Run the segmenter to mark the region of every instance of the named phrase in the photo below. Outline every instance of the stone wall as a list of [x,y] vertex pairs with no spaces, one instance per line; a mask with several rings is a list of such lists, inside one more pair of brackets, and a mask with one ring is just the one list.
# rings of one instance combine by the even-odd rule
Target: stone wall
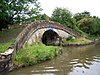
[[12,61],[13,59],[14,49],[9,49],[3,53],[0,53],[0,72],[3,71],[8,70],[9,71],[13,69],[13,65]]

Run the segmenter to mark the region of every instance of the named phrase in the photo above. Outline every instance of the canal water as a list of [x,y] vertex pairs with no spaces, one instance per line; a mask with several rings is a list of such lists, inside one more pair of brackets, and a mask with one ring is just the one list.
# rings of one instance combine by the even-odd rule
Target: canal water
[[64,47],[63,49],[63,53],[64,54],[60,55],[52,60],[47,61],[39,64],[36,64],[36,65],[23,68],[16,70],[13,71],[3,75],[100,75],[100,43],[97,43],[99,44],[89,46],[79,47]]

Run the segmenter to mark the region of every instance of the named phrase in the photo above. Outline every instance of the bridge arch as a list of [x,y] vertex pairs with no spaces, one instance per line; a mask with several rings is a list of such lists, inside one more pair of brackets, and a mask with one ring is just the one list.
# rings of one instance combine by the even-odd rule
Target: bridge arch
[[48,31],[45,31],[41,39],[42,39],[42,43],[48,45],[52,45],[59,44],[59,36],[55,31],[51,30],[46,30]]
[[[0,70],[1,69],[0,71],[6,70],[7,70],[7,69],[12,67],[12,61],[13,55],[16,51],[17,50],[18,50],[24,47],[25,45],[25,44],[29,43],[32,44],[34,42],[38,42],[42,40],[40,39],[41,37],[44,44],[49,43],[45,41],[45,35],[46,36],[47,36],[46,38],[51,38],[49,39],[55,40],[54,38],[56,37],[56,41],[57,43],[57,38],[61,37],[65,37],[70,35],[76,37],[82,37],[80,34],[70,29],[71,28],[64,27],[60,24],[55,22],[49,21],[39,21],[37,22],[33,22],[28,25],[17,37],[15,41],[11,46],[12,47],[9,47],[7,51],[4,52],[6,53],[0,53],[0,59],[3,60],[4,60],[2,64],[2,60],[1,63],[2,66],[0,66]],[[51,44],[53,42],[52,40]],[[48,34],[50,33],[51,35]]]
[[[14,44],[15,49],[17,50],[25,46],[25,44],[31,44],[35,42],[39,42],[42,41],[43,43],[47,42],[43,40],[45,39],[44,36],[47,36],[47,33],[52,33],[52,36],[53,34],[56,38],[57,36],[56,41],[58,37],[58,36],[63,38],[63,37],[67,38],[65,37],[72,36],[77,37],[81,37],[81,34],[78,33],[67,27],[65,27],[59,23],[50,21],[36,21],[38,22],[33,22],[28,25],[18,36],[16,39],[15,43]],[[54,40],[53,38],[52,40]]]
[[58,27],[58,29],[53,27],[49,27],[51,26],[48,27],[40,28],[35,31],[36,32],[30,32],[32,33],[29,38],[28,38],[26,43],[32,45],[30,44],[42,42],[43,44],[50,45],[58,45],[60,41],[61,38],[63,38],[63,39],[68,37],[71,36],[71,35],[64,31],[59,29]]

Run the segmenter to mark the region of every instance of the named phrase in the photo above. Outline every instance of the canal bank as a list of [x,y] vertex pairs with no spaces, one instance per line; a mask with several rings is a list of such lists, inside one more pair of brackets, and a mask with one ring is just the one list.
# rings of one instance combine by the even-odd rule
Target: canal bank
[[[69,38],[71,36],[77,38],[78,38],[82,35],[75,34],[74,32],[70,31],[70,30],[69,28],[65,29],[67,28],[62,28],[62,26],[60,26],[60,25],[53,22],[48,22],[42,21],[44,22],[36,22],[31,24],[21,32],[14,43],[10,48],[9,46],[9,49],[3,53],[0,53],[0,56],[1,60],[6,60],[6,58],[9,59],[7,63],[6,61],[4,65],[4,63],[0,63],[1,67],[0,65],[1,72],[2,71],[6,70],[6,68],[9,68],[10,62],[12,65],[12,58],[15,58],[11,56],[13,56],[13,52],[21,52],[17,50],[19,50],[25,46],[26,44],[30,44],[31,45],[35,43],[33,42],[38,43],[39,43],[39,40],[40,42],[42,37],[42,43],[46,44],[47,43],[51,44],[53,41],[54,43],[56,42],[58,42],[57,44],[58,44],[60,43],[57,41],[61,38],[58,36],[62,36],[62,34],[66,33],[66,37]],[[28,55],[27,54],[23,56],[25,63],[29,65],[33,65],[28,63],[30,63],[31,62],[27,60],[32,60],[29,58],[24,56]],[[51,37],[48,39],[47,39],[49,35],[47,34],[49,33],[53,36]],[[23,64],[23,62],[21,62],[21,67]],[[76,45],[82,45],[79,43],[77,44]],[[12,48],[13,50],[12,52],[10,51]],[[69,45],[73,45],[76,46],[74,45],[76,44],[71,44]],[[15,60],[19,61],[18,59]],[[43,33],[42,30],[42,28],[43,29]],[[59,32],[62,31],[62,33]],[[57,34],[56,35],[56,36],[53,35]],[[56,41],[54,42],[54,39]],[[24,51],[25,50],[21,51],[24,52]],[[38,58],[37,54],[35,57],[37,56]],[[18,65],[20,65],[19,62]],[[63,36],[62,39],[64,36],[63,34]],[[43,41],[46,40],[48,41]],[[29,51],[25,52],[26,53]],[[42,34],[40,33],[42,32]],[[42,50],[44,50],[43,48]],[[36,58],[35,60],[37,60]],[[24,66],[26,66],[25,64]],[[41,27],[42,26],[44,27]],[[40,35],[41,34],[41,37]]]
[[5,75],[81,75],[79,74],[84,75],[100,75],[100,70],[99,72],[100,68],[100,43],[97,44],[79,47],[64,47],[62,51],[63,52],[62,55],[59,56],[51,60],[49,60],[45,62],[39,63],[39,64],[27,67],[21,68],[17,70],[15,70],[11,72],[4,74]]
[[61,54],[62,51],[60,47],[54,46],[47,46],[43,44],[37,44],[33,45],[29,46],[29,45],[21,50],[17,51],[15,57],[14,61],[13,61],[15,69],[18,68],[29,66],[39,63],[42,63],[40,62],[46,61],[52,59],[60,54]]
[[[23,67],[30,66],[31,66],[38,63],[52,59],[58,55],[62,53],[61,48],[62,47],[52,46],[48,46],[41,44],[37,44],[35,45],[29,45],[23,49],[21,50],[19,50],[17,51],[15,56],[14,57],[13,64],[10,69],[11,70],[7,70],[9,71]],[[62,45],[60,46],[67,47],[77,47],[81,46],[79,47],[84,46],[91,45],[96,43],[97,42],[93,42],[85,43],[86,44],[81,43],[77,44],[79,42],[72,44],[68,44]]]

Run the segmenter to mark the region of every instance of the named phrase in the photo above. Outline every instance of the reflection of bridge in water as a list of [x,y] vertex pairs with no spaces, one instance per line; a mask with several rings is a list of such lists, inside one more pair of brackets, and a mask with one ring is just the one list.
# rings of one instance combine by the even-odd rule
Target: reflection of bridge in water
[[65,39],[69,37],[70,36],[78,37],[82,36],[78,33],[69,28],[65,27],[62,25],[58,23],[49,21],[40,21],[36,22],[33,22],[28,25],[19,35],[16,39],[16,40],[12,46],[4,53],[0,53],[0,60],[2,60],[2,62],[0,62],[0,71],[2,71],[10,68],[11,66],[12,68],[12,61],[13,55],[15,51],[20,49],[24,47],[26,43],[27,44],[31,44],[41,42],[47,45],[55,44],[58,45],[61,38],[62,40],[62,38]]

